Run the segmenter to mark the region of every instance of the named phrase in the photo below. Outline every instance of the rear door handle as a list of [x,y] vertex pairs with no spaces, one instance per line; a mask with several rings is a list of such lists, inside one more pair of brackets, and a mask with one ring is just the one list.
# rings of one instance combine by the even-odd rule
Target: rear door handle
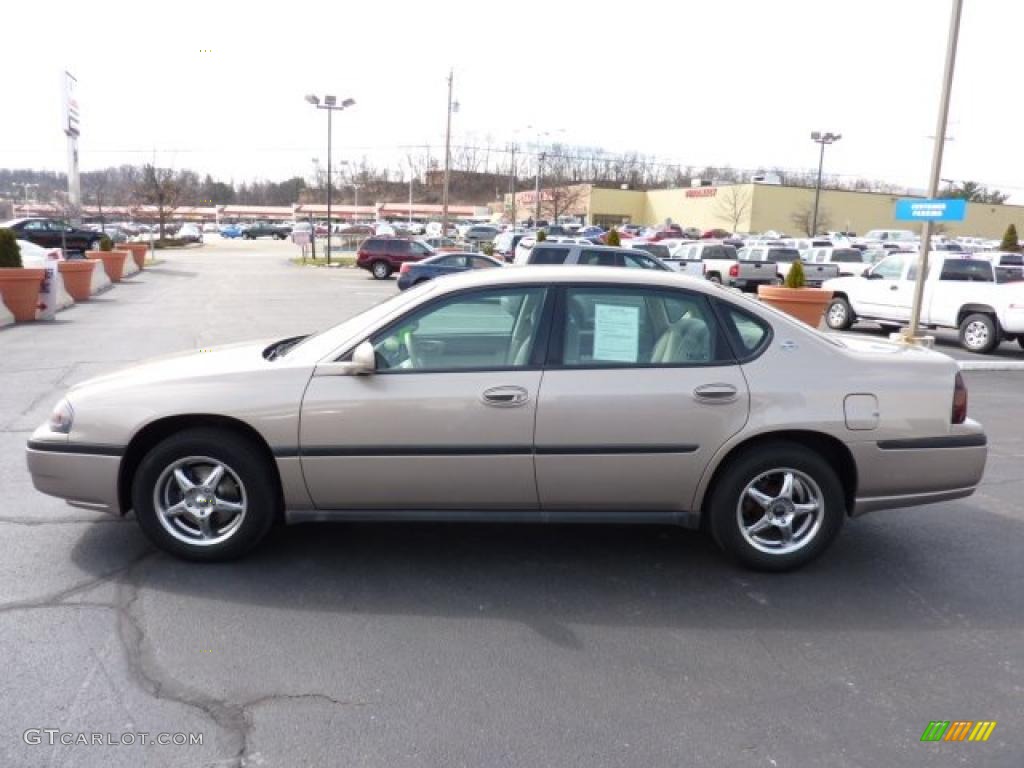
[[730,403],[736,400],[738,395],[738,389],[730,384],[720,383],[716,383],[699,386],[693,392],[695,399],[699,402],[710,404],[719,404]]
[[513,407],[520,406],[528,402],[529,398],[529,393],[524,387],[514,386],[501,386],[489,388],[482,393],[482,399],[485,404],[497,407]]
[[888,288],[892,291],[895,291],[899,289],[899,286],[897,285],[892,285]]

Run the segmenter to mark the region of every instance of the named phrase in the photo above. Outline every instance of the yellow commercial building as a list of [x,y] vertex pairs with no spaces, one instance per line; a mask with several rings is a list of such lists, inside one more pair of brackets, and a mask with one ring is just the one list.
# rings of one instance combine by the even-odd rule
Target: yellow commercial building
[[[540,217],[579,216],[591,223],[606,227],[626,223],[660,225],[668,221],[703,230],[722,229],[740,233],[773,231],[803,236],[810,224],[815,192],[812,188],[750,183],[733,185],[640,191],[602,188],[589,185],[541,189]],[[897,199],[904,197],[896,194],[822,189],[819,206],[818,231],[848,231],[861,235],[871,229],[921,229],[918,223],[897,221],[894,216]],[[965,221],[942,224],[946,234],[1001,238],[1010,223],[1024,227],[1024,206],[975,203],[968,203]],[[531,191],[516,194],[516,219],[523,220],[535,214],[537,195]],[[511,200],[506,196],[506,212],[511,208]]]

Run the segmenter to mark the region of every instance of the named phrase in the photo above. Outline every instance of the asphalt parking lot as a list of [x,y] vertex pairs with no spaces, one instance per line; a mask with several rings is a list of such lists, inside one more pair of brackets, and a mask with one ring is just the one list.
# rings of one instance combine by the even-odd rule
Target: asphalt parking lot
[[[468,525],[320,524],[281,529],[244,561],[225,565],[191,565],[154,552],[133,522],[72,508],[34,491],[24,465],[23,443],[69,385],[145,357],[252,338],[293,336],[338,321],[394,293],[395,281],[375,282],[360,270],[300,268],[289,263],[291,243],[215,241],[206,247],[162,254],[162,263],[48,322],[0,329],[0,646],[6,665],[0,708],[0,765],[9,766],[685,766],[1021,766],[1024,757],[1024,492],[1024,414],[1020,406],[1024,372],[969,372],[970,414],[987,425],[991,448],[984,484],[970,499],[866,516],[849,523],[825,558],[794,574],[769,576],[736,569],[700,534],[665,528]],[[202,746],[27,745],[22,734],[33,727],[79,732],[203,733]],[[996,720],[988,743],[920,743],[931,720]]]

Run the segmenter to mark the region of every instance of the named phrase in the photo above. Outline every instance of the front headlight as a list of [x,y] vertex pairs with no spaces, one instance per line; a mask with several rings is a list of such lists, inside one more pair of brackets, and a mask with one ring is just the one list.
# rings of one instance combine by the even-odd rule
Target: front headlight
[[55,407],[50,416],[48,424],[50,430],[57,433],[68,434],[71,430],[74,414],[73,410],[69,402],[64,398]]

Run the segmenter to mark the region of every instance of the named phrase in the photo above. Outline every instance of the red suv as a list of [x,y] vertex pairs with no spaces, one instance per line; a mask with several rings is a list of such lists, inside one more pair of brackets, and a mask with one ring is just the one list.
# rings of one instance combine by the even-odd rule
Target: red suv
[[370,237],[363,241],[358,249],[356,263],[358,267],[370,271],[374,278],[381,280],[388,278],[393,272],[398,272],[402,264],[409,262],[417,262],[435,253],[426,243],[407,238],[393,237]]

